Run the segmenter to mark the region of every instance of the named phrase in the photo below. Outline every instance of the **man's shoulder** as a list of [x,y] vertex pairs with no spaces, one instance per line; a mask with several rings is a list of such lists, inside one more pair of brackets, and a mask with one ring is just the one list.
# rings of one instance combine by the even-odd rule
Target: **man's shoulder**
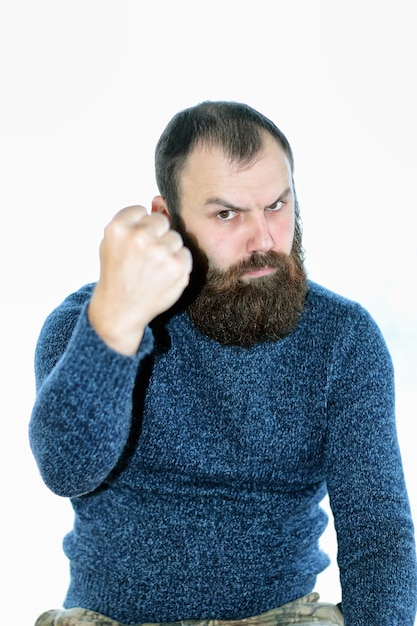
[[96,283],[89,283],[82,286],[78,289],[70,293],[58,304],[51,313],[49,317],[63,316],[70,315],[77,314],[87,301],[89,301],[94,290]]
[[340,334],[358,337],[366,335],[371,337],[382,336],[381,332],[378,325],[373,317],[367,309],[359,302],[335,292],[312,281],[309,281],[304,320],[308,325],[320,328],[323,332],[332,329],[335,334]]
[[310,308],[315,308],[323,310],[342,312],[344,310],[347,312],[355,313],[365,312],[364,307],[358,302],[340,294],[313,281],[309,280],[308,283],[308,287],[307,302]]
[[48,339],[52,336],[66,336],[71,333],[85,305],[90,299],[95,287],[95,283],[89,283],[81,287],[77,290],[66,296],[49,314],[45,320],[40,334],[39,341],[46,336]]
[[96,285],[97,283],[93,282],[84,285],[75,291],[69,294],[63,301],[61,305],[78,304],[83,304],[85,301],[90,299]]

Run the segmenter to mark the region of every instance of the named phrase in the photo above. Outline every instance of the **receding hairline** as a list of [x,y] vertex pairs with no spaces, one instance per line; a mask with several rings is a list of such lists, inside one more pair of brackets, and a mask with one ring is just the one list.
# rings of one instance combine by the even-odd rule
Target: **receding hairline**
[[222,140],[215,137],[210,137],[204,136],[195,138],[188,153],[183,160],[179,169],[178,173],[180,177],[190,158],[199,150],[207,150],[218,149],[232,166],[239,166],[239,170],[245,170],[250,168],[264,158],[267,154],[267,148],[268,140],[273,144],[277,146],[287,160],[289,164],[291,172],[293,171],[293,164],[292,155],[287,151],[278,138],[265,128],[259,127],[259,134],[260,142],[259,149],[244,157],[232,152]]

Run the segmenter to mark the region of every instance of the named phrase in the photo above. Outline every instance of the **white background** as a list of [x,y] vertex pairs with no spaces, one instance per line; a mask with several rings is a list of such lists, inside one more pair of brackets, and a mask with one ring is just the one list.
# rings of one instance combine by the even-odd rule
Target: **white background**
[[[0,11],[0,133],[1,375],[1,517],[2,623],[30,626],[41,611],[61,605],[68,581],[67,564],[61,550],[61,540],[73,521],[68,502],[50,493],[40,480],[27,442],[27,426],[34,397],[33,352],[43,318],[70,292],[97,277],[99,244],[104,226],[116,210],[133,203],[149,204],[156,191],[153,174],[153,147],[164,126],[177,110],[209,98],[245,101],[272,118],[290,139],[296,158],[296,182],[304,225],[304,241],[310,278],[365,304],[382,329],[394,359],[397,380],[398,428],[412,509],[417,512],[417,491],[415,429],[417,343],[416,266],[416,64],[417,56],[415,2],[304,0],[217,1],[37,0],[3,2]],[[327,600],[339,601],[336,565],[319,578],[318,589]],[[330,528],[322,540],[334,560],[334,538]]]

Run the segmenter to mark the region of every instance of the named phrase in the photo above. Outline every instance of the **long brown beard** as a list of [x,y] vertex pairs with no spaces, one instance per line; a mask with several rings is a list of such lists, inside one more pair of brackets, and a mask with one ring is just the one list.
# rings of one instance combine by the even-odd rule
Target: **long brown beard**
[[[293,250],[290,255],[272,252],[264,254],[255,253],[251,258],[223,271],[213,268],[208,269],[205,283],[195,300],[187,308],[188,314],[196,327],[205,335],[224,345],[250,346],[263,340],[277,340],[289,334],[297,324],[303,309],[307,290],[307,279],[303,263],[299,254]],[[263,277],[255,278],[249,281],[243,281],[242,276],[249,271],[263,268],[267,266],[275,268],[274,272]]]

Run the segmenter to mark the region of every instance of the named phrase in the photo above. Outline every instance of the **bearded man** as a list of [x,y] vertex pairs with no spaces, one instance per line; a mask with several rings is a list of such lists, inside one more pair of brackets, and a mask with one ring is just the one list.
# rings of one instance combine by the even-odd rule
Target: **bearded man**
[[[74,527],[63,544],[71,566],[71,578],[63,609],[48,611],[38,619],[37,626],[167,623],[252,625],[325,624],[352,626],[413,626],[416,608],[416,566],[414,533],[396,433],[392,363],[381,333],[368,313],[360,306],[308,280],[304,269],[299,210],[293,180],[294,159],[289,143],[274,123],[247,105],[230,102],[206,102],[176,114],[163,132],[156,149],[156,177],[160,195],[154,198],[150,213],[141,205],[119,211],[106,228],[100,250],[100,279],[67,298],[45,321],[36,350],[37,395],[30,423],[30,442],[42,476],[51,490],[70,499],[75,512]],[[319,503],[328,493],[336,527],[342,599],[339,605],[321,602],[314,589],[317,576],[330,562],[318,544],[328,520]]]

